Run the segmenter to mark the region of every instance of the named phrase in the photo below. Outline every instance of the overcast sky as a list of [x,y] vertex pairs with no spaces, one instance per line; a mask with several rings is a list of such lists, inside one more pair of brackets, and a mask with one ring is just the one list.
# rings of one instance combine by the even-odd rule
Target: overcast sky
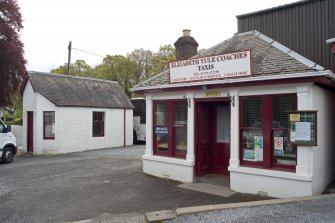
[[[31,71],[40,71],[47,72],[67,62],[68,48],[68,42],[72,40],[72,47],[97,54],[103,56],[108,55],[125,55],[135,49],[142,48],[157,52],[160,45],[173,44],[181,36],[183,29],[190,29],[192,35],[199,44],[198,49],[208,48],[231,37],[237,30],[237,21],[235,16],[265,9],[297,1],[295,0],[235,0],[231,1],[215,0],[170,0],[166,1],[152,0],[121,0],[115,1],[109,0],[18,0],[24,22],[24,28],[21,32],[21,38],[25,47],[25,57],[28,61],[27,69]],[[91,55],[73,49],[71,62],[81,59],[85,60],[89,65],[94,66],[102,62],[102,57]]]

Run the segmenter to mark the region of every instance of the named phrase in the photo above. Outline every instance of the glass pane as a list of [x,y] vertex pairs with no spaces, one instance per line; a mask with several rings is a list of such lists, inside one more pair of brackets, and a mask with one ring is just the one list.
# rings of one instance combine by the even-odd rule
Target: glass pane
[[167,124],[167,103],[165,102],[158,102],[156,105],[156,115],[155,113],[156,119],[156,125],[159,126],[166,126]]
[[288,122],[289,124],[288,116],[288,112],[291,111],[295,111],[297,102],[296,101],[296,96],[294,95],[287,96],[273,96],[272,103],[273,116],[272,119],[272,128],[288,128]]
[[273,142],[274,154],[274,158],[273,162],[279,164],[292,165],[296,165],[297,157],[297,146],[289,143],[288,135],[288,131],[273,131]]
[[181,126],[187,126],[187,114],[188,110],[187,101],[177,101],[179,102],[175,102],[174,107],[174,125]]
[[243,154],[243,160],[254,161],[263,161],[263,136],[261,131],[251,130],[253,131],[243,131],[243,138],[242,142]]
[[258,128],[262,128],[262,102],[261,97],[252,97],[250,98],[246,98],[242,99],[243,105],[243,127]]
[[216,110],[216,116],[217,120],[216,127],[216,142],[223,143],[229,143],[230,141],[230,110],[229,106],[218,106]]
[[93,123],[93,136],[103,136],[104,134],[104,123],[101,121],[96,121],[94,122]]
[[46,124],[45,127],[45,137],[54,137],[55,133],[54,135],[54,123],[50,124]]
[[2,133],[4,129],[4,124],[3,126],[2,122],[0,122],[0,133]]
[[203,107],[202,120],[202,143],[208,143],[209,137],[208,124],[209,126],[208,119],[209,112],[208,111],[208,107],[203,106],[205,107]]
[[176,149],[176,153],[179,154],[186,154],[187,152],[187,128],[183,127],[176,127],[175,130],[175,135]]
[[155,127],[156,146],[156,150],[162,152],[167,152],[168,150],[168,128],[166,127]]

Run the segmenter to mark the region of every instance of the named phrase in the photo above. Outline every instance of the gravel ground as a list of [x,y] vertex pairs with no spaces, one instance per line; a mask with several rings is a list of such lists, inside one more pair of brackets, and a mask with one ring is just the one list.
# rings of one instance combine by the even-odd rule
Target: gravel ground
[[99,223],[122,222],[132,223],[143,222],[143,215],[147,212],[162,210],[173,210],[183,207],[250,201],[266,199],[258,196],[237,193],[227,198],[188,190],[177,187],[180,183],[170,180],[150,176],[143,173],[141,157],[144,153],[144,144],[121,148],[114,148],[83,152],[50,156],[35,156],[24,154],[15,157],[14,162],[9,164],[0,164],[0,223],[71,222]]
[[335,198],[309,201],[303,201],[295,203],[286,204],[282,204],[243,208],[228,209],[220,211],[216,211],[185,216],[181,216],[169,221],[164,221],[164,223],[221,223],[219,222],[230,223],[262,222],[289,223],[287,222],[301,223],[307,223],[311,222],[324,223],[335,222]]

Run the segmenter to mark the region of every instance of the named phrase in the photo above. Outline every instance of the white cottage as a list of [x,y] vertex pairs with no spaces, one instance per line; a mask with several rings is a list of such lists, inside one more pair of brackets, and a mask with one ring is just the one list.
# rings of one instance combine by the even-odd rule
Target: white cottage
[[275,197],[288,197],[320,194],[335,177],[335,100],[335,74],[305,58],[257,31],[236,34],[231,38],[197,55],[191,54],[198,45],[186,30],[183,36],[175,43],[178,61],[171,63],[169,69],[133,87],[135,92],[144,94],[146,98],[147,137],[145,154],[143,158],[143,172],[152,175],[184,182],[195,182],[197,178],[211,174],[221,174],[230,177],[230,190],[255,194],[260,193]]
[[106,148],[132,145],[133,139],[133,106],[130,101],[117,82],[63,75],[56,75],[31,72],[27,77],[22,88],[23,100],[23,150],[29,152],[36,154],[46,154],[65,153]]

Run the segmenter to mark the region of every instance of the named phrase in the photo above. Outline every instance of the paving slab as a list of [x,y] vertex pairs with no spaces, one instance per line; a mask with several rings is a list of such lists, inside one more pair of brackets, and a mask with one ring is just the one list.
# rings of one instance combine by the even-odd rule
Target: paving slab
[[185,183],[177,186],[181,188],[182,188],[199,192],[206,193],[219,196],[228,197],[234,195],[236,192],[230,190],[228,187],[216,185],[205,183]]

